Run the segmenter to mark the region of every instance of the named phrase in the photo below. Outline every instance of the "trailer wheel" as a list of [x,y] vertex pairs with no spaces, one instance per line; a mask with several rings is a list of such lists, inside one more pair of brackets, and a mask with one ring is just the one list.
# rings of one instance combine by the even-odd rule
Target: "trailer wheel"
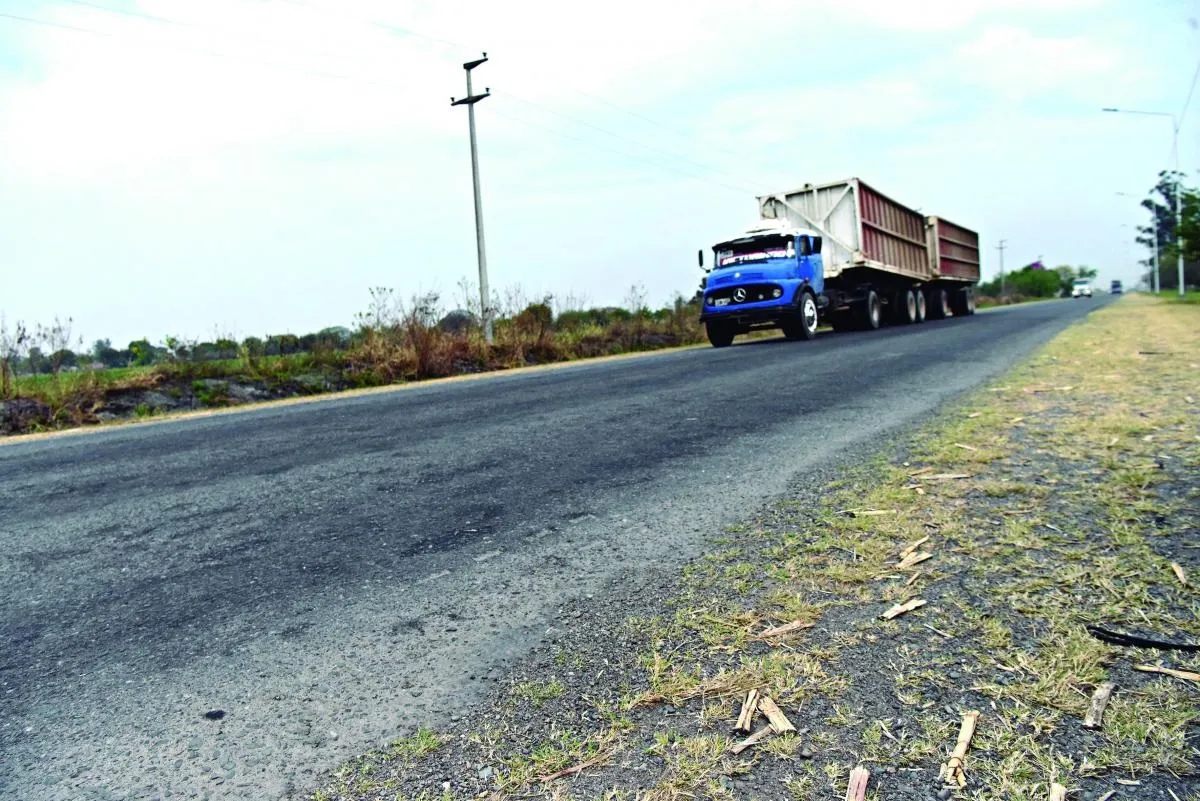
[[928,315],[930,319],[943,319],[949,316],[949,300],[947,291],[942,288],[935,288],[930,291],[929,298]]
[[876,290],[867,290],[866,298],[857,305],[856,312],[858,327],[863,330],[875,330],[880,327],[882,310],[880,300]]
[[917,308],[917,303],[914,292],[911,289],[897,294],[895,304],[895,322],[900,324],[909,325],[916,322]]
[[976,305],[973,290],[969,288],[966,289],[962,290],[965,300],[964,300],[966,312],[968,316],[976,314]]
[[951,305],[953,313],[956,317],[964,317],[974,314],[975,308],[973,294],[969,288],[963,288],[955,291],[951,301]]
[[927,317],[927,309],[925,293],[918,289],[913,291],[916,303],[916,314],[915,323],[924,323]]
[[818,312],[815,297],[806,290],[803,294],[798,313],[792,318],[784,322],[781,326],[785,337],[790,340],[812,340],[816,335],[818,324]]
[[727,347],[732,344],[736,331],[730,324],[719,321],[708,321],[705,325],[707,337],[714,348],[720,348]]

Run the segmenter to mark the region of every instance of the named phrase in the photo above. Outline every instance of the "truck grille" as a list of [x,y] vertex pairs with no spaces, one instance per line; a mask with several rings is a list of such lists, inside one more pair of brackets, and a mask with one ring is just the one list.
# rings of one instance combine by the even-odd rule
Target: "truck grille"
[[[707,302],[709,306],[730,306],[774,300],[782,296],[782,288],[774,284],[751,284],[718,289],[709,293]],[[739,292],[744,292],[744,297],[739,296]]]

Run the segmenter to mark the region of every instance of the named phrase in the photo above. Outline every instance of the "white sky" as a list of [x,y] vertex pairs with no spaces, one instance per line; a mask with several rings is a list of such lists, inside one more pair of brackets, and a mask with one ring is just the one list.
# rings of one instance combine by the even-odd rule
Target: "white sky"
[[[460,0],[87,0],[189,24],[167,24],[63,2],[0,0],[0,11],[99,34],[0,18],[0,311],[31,322],[71,316],[87,342],[109,336],[118,346],[141,336],[298,333],[352,323],[373,286],[439,291],[452,307],[459,278],[477,276],[466,111],[448,103],[464,93],[462,63],[485,48],[492,60],[476,72],[477,91],[489,86],[495,95],[477,106],[490,277],[493,289],[581,296],[594,304],[619,304],[637,281],[655,304],[697,288],[695,253],[753,220],[756,193],[857,175],[911,205],[981,231],[987,277],[997,272],[996,241],[1007,239],[1007,267],[1035,260],[1096,266],[1103,279],[1137,280],[1132,228],[1147,216],[1136,205],[1170,157],[1170,120],[1099,113],[1102,106],[1180,112],[1200,54],[1195,0],[697,0],[686,5],[649,0],[580,4],[519,0],[501,3]],[[1192,108],[1181,134],[1182,167],[1196,174],[1200,129]]]

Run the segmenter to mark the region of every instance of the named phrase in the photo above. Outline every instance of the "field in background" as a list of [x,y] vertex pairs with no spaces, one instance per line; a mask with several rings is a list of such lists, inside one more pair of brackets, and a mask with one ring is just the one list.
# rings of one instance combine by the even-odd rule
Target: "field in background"
[[486,343],[475,316],[468,313],[443,314],[432,297],[418,298],[407,304],[396,302],[389,293],[376,293],[371,310],[360,316],[358,330],[339,340],[318,339],[308,351],[266,356],[261,339],[249,338],[240,345],[229,343],[237,358],[197,359],[198,348],[154,346],[157,363],[138,367],[66,370],[53,374],[15,376],[9,398],[0,400],[0,435],[91,425],[129,417],[148,417],[176,411],[222,407],[252,402],[545,364],[682,346],[704,341],[698,306],[680,299],[664,309],[633,312],[619,308],[562,311],[556,315],[548,302],[532,303],[495,321],[493,343]]

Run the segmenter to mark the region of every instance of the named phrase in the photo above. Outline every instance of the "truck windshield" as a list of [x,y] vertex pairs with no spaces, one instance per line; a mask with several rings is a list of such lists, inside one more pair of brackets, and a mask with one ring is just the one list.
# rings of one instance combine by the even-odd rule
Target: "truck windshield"
[[730,267],[749,262],[762,261],[772,258],[795,258],[795,245],[793,237],[784,234],[731,241],[717,246],[715,263],[718,268]]

